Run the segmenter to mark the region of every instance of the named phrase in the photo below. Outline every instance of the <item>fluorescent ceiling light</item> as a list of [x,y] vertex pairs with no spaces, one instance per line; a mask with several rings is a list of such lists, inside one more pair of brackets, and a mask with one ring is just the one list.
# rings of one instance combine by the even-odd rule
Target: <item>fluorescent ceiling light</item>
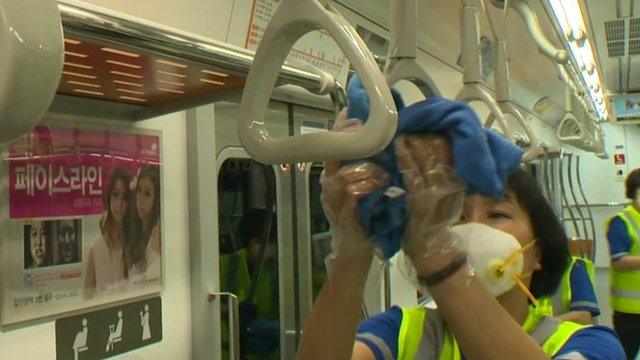
[[574,40],[580,40],[584,38],[586,34],[586,29],[578,1],[576,0],[549,0],[553,11],[554,12],[562,30],[566,36]]
[[572,34],[574,39],[579,40],[586,35],[585,27],[582,14],[577,0],[562,0],[562,3],[565,10],[565,14],[567,17],[572,30]]
[[593,109],[598,113],[599,117],[606,118],[608,115],[607,105],[604,96],[604,92],[597,67],[593,49],[586,33],[586,28],[584,20],[578,0],[549,0],[549,3],[561,30],[564,34],[568,45],[568,49],[574,62],[577,66],[579,75],[585,87]]
[[569,42],[569,49],[575,59],[580,71],[586,70],[592,73],[595,69],[595,60],[591,46],[589,41],[584,41],[581,47],[576,42]]
[[565,36],[570,36],[572,31],[568,20],[561,2],[561,0],[550,0],[549,2],[551,6],[557,20]]

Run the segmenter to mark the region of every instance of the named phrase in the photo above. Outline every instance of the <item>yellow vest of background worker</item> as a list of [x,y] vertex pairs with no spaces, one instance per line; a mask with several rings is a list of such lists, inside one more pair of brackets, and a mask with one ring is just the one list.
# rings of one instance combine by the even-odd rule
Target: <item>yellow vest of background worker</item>
[[[562,322],[561,320],[551,317],[538,315],[531,311],[529,315],[522,327],[542,348],[545,353],[551,358],[559,351],[575,332],[590,325],[582,325],[570,322]],[[398,360],[407,360],[416,358],[417,353],[423,339],[423,331],[427,315],[429,310],[423,307],[416,308],[402,308],[402,319],[399,336],[398,345]],[[445,327],[444,342],[439,356],[439,360],[460,360],[461,356],[460,349],[451,331]]]
[[[220,287],[222,291],[230,292],[237,296],[239,302],[246,300],[249,295],[251,284],[251,276],[249,270],[249,265],[247,259],[247,250],[243,248],[234,253],[222,255],[220,258]],[[277,286],[277,267],[274,266],[267,260],[258,275],[254,298],[252,302],[256,305],[257,317],[265,319],[278,320],[278,306],[276,298]],[[229,335],[229,330],[227,318],[223,316],[221,324],[221,336],[223,345],[222,358],[228,358]],[[253,356],[245,354],[245,358],[253,358]]]
[[570,303],[572,298],[571,283],[571,272],[576,262],[580,261],[584,264],[592,286],[595,286],[595,266],[593,262],[587,259],[571,256],[570,263],[561,280],[560,286],[554,295],[550,297],[542,297],[538,299],[537,315],[555,316],[570,312]]
[[[619,270],[611,267],[610,271],[611,277],[611,306],[614,311],[625,313],[640,314],[640,270]],[[640,256],[640,213],[631,205],[617,215],[625,223],[629,237],[631,240],[631,247],[628,255],[633,256]]]

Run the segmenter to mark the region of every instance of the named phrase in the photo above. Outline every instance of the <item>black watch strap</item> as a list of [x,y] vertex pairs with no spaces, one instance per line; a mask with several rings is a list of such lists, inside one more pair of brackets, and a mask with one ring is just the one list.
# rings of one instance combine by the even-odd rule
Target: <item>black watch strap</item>
[[418,276],[418,279],[421,284],[430,287],[434,286],[440,283],[452,275],[467,263],[467,253],[463,251],[456,255],[450,263],[439,270],[431,274],[424,276]]

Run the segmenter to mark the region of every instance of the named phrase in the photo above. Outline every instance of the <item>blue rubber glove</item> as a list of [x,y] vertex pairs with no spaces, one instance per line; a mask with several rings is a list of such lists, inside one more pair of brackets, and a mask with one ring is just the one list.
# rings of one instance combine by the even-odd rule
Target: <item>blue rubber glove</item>
[[[483,128],[474,111],[465,103],[434,97],[406,107],[399,93],[395,89],[392,93],[397,104],[399,116],[397,134],[410,133],[438,133],[448,137],[452,148],[453,165],[458,177],[466,183],[470,193],[478,193],[485,196],[496,198],[503,196],[508,173],[519,165],[523,153],[521,149],[489,130]],[[401,241],[407,217],[406,202],[404,197],[391,196],[396,188],[404,189],[403,179],[397,168],[393,142],[386,149],[371,159],[386,170],[390,176],[390,183],[388,188],[377,191],[359,201],[358,213],[361,224],[365,232],[372,236],[374,244],[385,258],[389,258],[401,249]],[[348,118],[366,121],[369,113],[369,99],[358,77],[354,75],[350,81],[348,88]]]

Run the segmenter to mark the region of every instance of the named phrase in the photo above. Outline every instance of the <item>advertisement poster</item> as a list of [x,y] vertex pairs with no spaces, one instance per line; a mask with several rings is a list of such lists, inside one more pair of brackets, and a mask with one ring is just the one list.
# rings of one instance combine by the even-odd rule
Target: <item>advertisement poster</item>
[[1,178],[0,234],[1,246],[1,319],[3,325],[49,316],[157,292],[162,289],[163,267],[161,208],[161,137],[158,131],[140,130],[85,129],[74,126],[40,126],[3,148]]
[[640,119],[640,93],[630,93],[626,94],[616,95],[611,98],[616,117],[619,119],[635,120]]

